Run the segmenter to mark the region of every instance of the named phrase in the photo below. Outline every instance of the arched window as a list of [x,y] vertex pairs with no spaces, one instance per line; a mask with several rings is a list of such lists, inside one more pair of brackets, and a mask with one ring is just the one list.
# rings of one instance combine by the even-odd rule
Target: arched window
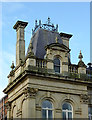
[[53,118],[53,110],[52,103],[48,100],[46,100],[42,102],[42,118]]
[[60,73],[60,60],[57,56],[54,60],[54,70],[56,73]]
[[63,120],[72,120],[73,116],[73,111],[72,107],[70,103],[65,102],[62,106],[62,114]]

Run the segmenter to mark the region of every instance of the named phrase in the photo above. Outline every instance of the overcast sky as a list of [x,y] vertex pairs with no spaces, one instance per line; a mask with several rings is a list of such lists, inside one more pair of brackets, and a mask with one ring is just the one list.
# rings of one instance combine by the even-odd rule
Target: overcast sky
[[2,42],[1,48],[2,46],[2,50],[0,52],[1,58],[0,63],[2,67],[1,66],[0,73],[1,82],[0,85],[0,99],[3,95],[3,93],[1,91],[7,86],[8,82],[8,81],[7,77],[11,69],[10,68],[12,62],[13,60],[15,64],[16,48],[16,32],[13,28],[13,27],[17,20],[27,21],[28,23],[28,25],[25,30],[25,45],[26,51],[31,38],[31,31],[33,27],[34,29],[34,23],[36,19],[38,20],[42,20],[42,23],[46,23],[48,17],[52,18],[51,19],[51,22],[56,25],[57,23],[59,26],[59,32],[63,32],[68,33],[73,35],[73,36],[70,40],[71,57],[71,61],[73,64],[77,64],[79,60],[78,61],[78,56],[81,49],[84,58],[83,59],[86,65],[90,60],[90,2],[50,2],[52,3],[44,2],[45,3],[39,2],[2,2],[2,9],[1,13],[2,17],[1,21],[2,23],[2,31],[1,29],[2,35],[2,41],[1,40],[0,43]]

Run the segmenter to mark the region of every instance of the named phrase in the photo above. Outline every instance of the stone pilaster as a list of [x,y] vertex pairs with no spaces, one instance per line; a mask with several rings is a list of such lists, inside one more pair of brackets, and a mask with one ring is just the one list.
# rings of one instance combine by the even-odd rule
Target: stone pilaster
[[82,94],[80,95],[81,101],[80,100],[81,104],[82,114],[82,118],[88,118],[88,106],[89,96],[86,94]]
[[36,110],[35,97],[38,91],[38,90],[39,89],[33,88],[28,87],[24,89],[24,93],[26,101],[27,109],[27,118],[35,118],[36,114]]

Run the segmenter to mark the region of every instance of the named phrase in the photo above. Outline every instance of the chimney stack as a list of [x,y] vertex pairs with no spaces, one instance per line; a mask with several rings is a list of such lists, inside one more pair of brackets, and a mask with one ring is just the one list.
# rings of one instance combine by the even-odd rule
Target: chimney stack
[[20,63],[20,61],[24,62],[25,58],[25,45],[24,34],[24,30],[28,23],[29,22],[17,21],[13,28],[16,30],[17,34],[16,48],[16,65],[17,67]]

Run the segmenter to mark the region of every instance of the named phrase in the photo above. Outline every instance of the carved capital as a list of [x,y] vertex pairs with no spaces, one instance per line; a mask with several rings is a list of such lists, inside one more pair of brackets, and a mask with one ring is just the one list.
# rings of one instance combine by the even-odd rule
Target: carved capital
[[82,94],[80,95],[81,101],[81,103],[88,104],[89,98],[90,97],[86,94]]
[[36,88],[32,88],[28,87],[24,89],[25,98],[26,97],[35,97],[38,91],[38,89]]

